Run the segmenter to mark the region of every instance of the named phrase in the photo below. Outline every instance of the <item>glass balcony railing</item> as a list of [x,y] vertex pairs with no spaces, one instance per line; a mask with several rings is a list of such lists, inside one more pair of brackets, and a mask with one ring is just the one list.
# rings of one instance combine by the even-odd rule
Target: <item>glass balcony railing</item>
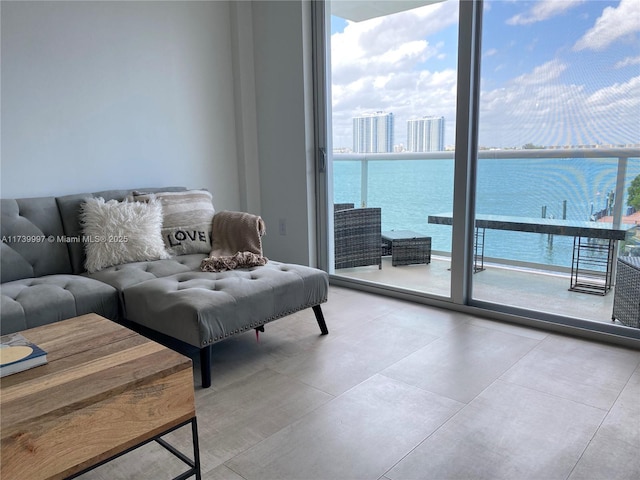
[[[628,204],[628,187],[640,172],[640,147],[598,147],[593,148],[521,149],[481,150],[478,154],[476,201],[476,215],[498,215],[518,217],[565,219],[569,221],[594,221],[607,222],[614,228],[640,220],[640,216]],[[428,216],[453,211],[453,180],[455,151],[444,152],[367,154],[333,153],[334,202],[382,208],[382,230],[409,230],[432,237],[432,250],[446,255],[451,253],[451,227],[428,224]],[[567,270],[572,264],[573,238],[511,231],[492,231],[485,244],[485,257],[513,264],[542,266],[551,270]],[[632,232],[621,246],[620,252],[640,254],[637,237]]]
[[[596,222],[606,224],[608,229],[626,230],[625,241],[614,240],[615,250],[605,246],[597,250],[624,255],[640,255],[640,214],[628,205],[628,191],[632,181],[640,175],[640,147],[604,148],[592,148],[483,150],[479,152],[476,186],[476,220],[495,216],[546,220],[540,222],[576,224]],[[365,267],[339,270],[336,274],[351,281],[379,284],[386,289],[406,291],[448,298],[451,291],[451,260],[452,226],[429,223],[429,217],[453,211],[454,151],[445,152],[370,154],[333,153],[333,176],[334,203],[352,203],[357,206],[380,207],[382,215],[382,231],[409,230],[431,238],[431,264],[395,268],[387,257],[381,269]],[[575,237],[570,236],[492,229],[487,229],[483,237],[483,260],[485,269],[473,276],[473,299],[536,312],[534,316],[547,314],[611,324],[613,297],[606,288],[597,296],[569,288],[574,282]],[[603,262],[582,262],[580,274],[590,276],[589,268],[601,268],[610,276],[614,260]],[[596,272],[596,281],[603,273]]]

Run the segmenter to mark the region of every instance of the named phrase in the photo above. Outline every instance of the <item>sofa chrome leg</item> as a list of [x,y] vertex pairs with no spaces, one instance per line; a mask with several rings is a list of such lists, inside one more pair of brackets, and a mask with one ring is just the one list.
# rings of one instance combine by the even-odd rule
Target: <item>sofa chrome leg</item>
[[329,333],[326,324],[320,305],[317,305],[312,307],[322,335],[326,335]]
[[207,388],[211,386],[211,352],[212,346],[210,345],[200,349],[201,378],[202,382],[202,388]]

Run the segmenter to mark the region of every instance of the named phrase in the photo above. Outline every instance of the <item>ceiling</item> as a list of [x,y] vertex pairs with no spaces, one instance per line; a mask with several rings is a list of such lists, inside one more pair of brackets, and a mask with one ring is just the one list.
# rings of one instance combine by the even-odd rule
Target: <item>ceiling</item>
[[357,22],[381,16],[393,14],[431,4],[440,2],[445,0],[375,0],[371,1],[367,0],[331,0],[331,14],[352,21]]

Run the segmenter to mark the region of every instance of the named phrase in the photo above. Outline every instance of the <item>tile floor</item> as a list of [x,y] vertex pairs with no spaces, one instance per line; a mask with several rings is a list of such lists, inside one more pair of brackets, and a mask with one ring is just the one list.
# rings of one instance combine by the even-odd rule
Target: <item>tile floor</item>
[[[267,326],[258,344],[253,334],[245,334],[215,346],[212,388],[201,389],[198,364],[194,373],[203,479],[324,479],[387,480],[418,479],[582,479],[607,480],[640,479],[640,351],[545,332],[331,286],[329,302],[322,307],[331,334],[321,337],[311,310],[298,313]],[[178,460],[153,443],[80,477],[84,479],[170,479],[184,469]],[[184,428],[165,438],[190,453],[190,431]]]

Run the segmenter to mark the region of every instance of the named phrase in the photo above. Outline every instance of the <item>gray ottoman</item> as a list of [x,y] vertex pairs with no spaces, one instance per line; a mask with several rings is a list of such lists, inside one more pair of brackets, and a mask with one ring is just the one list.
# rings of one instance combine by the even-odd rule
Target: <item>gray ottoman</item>
[[306,308],[312,307],[323,335],[328,332],[319,304],[326,302],[328,291],[328,275],[323,271],[314,268],[271,261],[264,266],[217,273],[196,271],[181,273],[148,281],[123,289],[126,316],[128,320],[177,339],[200,349],[203,387],[210,386],[211,344],[252,329],[260,329],[264,324]]
[[381,234],[383,255],[392,255],[392,266],[396,266],[416,264],[429,264],[431,260],[431,238],[412,231],[402,230],[382,232],[382,236]]

